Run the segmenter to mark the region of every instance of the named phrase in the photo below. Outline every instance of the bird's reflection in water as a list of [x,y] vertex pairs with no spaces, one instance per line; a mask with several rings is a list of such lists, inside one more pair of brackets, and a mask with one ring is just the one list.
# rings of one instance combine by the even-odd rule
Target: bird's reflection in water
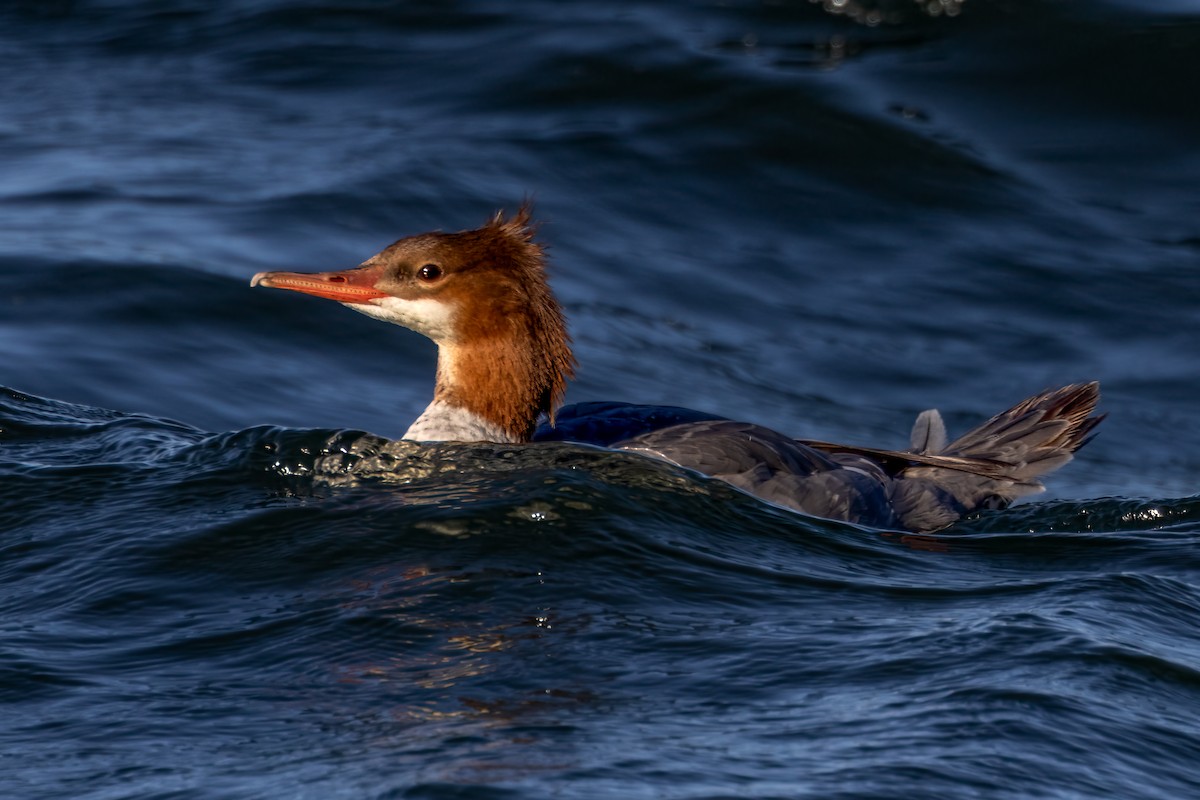
[[[459,783],[516,781],[524,777],[577,768],[578,759],[564,734],[574,728],[571,717],[602,702],[595,690],[574,683],[547,658],[555,641],[588,628],[588,615],[563,616],[545,607],[532,612],[506,615],[521,587],[541,582],[540,572],[522,570],[425,565],[375,568],[355,581],[341,604],[344,614],[371,619],[370,629],[388,628],[382,644],[368,642],[363,658],[337,664],[333,669],[338,684],[369,692],[370,712],[355,714],[355,727],[368,723],[370,745],[401,759],[419,754],[426,780]],[[492,587],[501,587],[509,599],[492,603]],[[441,752],[432,772],[429,751]]]

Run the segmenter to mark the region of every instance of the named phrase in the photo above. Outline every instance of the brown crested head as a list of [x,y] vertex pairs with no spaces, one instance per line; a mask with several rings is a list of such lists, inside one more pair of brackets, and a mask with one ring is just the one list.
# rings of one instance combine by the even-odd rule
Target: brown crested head
[[575,363],[563,313],[547,281],[544,248],[536,242],[531,209],[527,203],[510,217],[500,212],[479,229],[453,233],[433,232],[402,238],[354,269],[327,273],[265,273],[255,276],[253,284],[289,289],[336,300],[371,316],[401,325],[428,336],[439,345],[438,383],[434,399],[466,408],[503,428],[513,439],[528,440],[541,413],[551,415],[561,402]]
[[393,265],[396,285],[384,280],[377,286],[407,297],[429,299],[452,310],[451,333],[439,341],[443,350],[435,399],[465,407],[503,427],[514,439],[529,440],[541,414],[552,416],[563,399],[568,379],[573,376],[575,363],[563,312],[548,283],[544,248],[536,241],[530,206],[524,205],[512,217],[500,212],[481,228],[454,233],[433,233],[400,240],[375,257]]

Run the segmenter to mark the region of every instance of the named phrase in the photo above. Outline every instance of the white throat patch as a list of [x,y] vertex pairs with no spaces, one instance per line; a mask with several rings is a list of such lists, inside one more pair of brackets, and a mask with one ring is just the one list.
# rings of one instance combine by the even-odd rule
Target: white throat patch
[[449,304],[430,298],[423,298],[410,300],[389,296],[374,299],[367,303],[344,303],[348,308],[378,319],[400,325],[423,335],[438,343],[454,341],[454,310]]

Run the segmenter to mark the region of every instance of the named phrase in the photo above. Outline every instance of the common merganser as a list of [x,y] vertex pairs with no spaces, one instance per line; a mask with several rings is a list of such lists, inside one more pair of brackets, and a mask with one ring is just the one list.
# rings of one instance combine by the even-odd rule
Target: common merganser
[[944,422],[935,409],[921,413],[913,430],[910,450],[898,451],[795,439],[764,427],[681,408],[609,403],[583,403],[557,409],[575,365],[563,313],[546,279],[544,249],[535,241],[530,209],[527,205],[510,218],[499,212],[482,228],[455,233],[431,232],[403,238],[353,269],[321,273],[259,272],[250,285],[291,290],[338,301],[354,310],[426,335],[439,347],[433,400],[403,436],[408,440],[518,442],[567,440],[645,454],[719,479],[769,501],[810,515],[883,528],[925,532],[941,529],[974,510],[1005,507],[1019,497],[1043,491],[1039,477],[1066,464],[1103,417],[1092,415],[1100,395],[1097,382],[1071,385],[1030,397],[947,444]]

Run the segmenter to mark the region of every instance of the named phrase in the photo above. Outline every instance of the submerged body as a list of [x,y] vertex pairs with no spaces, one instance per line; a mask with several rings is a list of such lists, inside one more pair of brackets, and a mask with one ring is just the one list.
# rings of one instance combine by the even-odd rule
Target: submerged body
[[251,285],[288,289],[338,301],[362,313],[412,329],[435,341],[439,351],[434,399],[403,437],[420,441],[574,441],[645,454],[715,477],[774,503],[812,515],[884,528],[928,531],[942,528],[978,508],[1003,508],[1019,497],[1043,490],[1039,477],[1067,463],[1102,418],[1092,415],[1099,396],[1097,383],[1072,385],[1031,397],[948,443],[940,415],[929,410],[917,418],[909,451],[895,451],[793,439],[773,430],[688,409],[609,403],[584,403],[557,409],[575,365],[562,311],[546,280],[543,249],[534,241],[527,208],[509,220],[499,215],[480,229],[455,233],[426,233],[400,240],[354,269],[322,273],[269,272],[256,274]]

